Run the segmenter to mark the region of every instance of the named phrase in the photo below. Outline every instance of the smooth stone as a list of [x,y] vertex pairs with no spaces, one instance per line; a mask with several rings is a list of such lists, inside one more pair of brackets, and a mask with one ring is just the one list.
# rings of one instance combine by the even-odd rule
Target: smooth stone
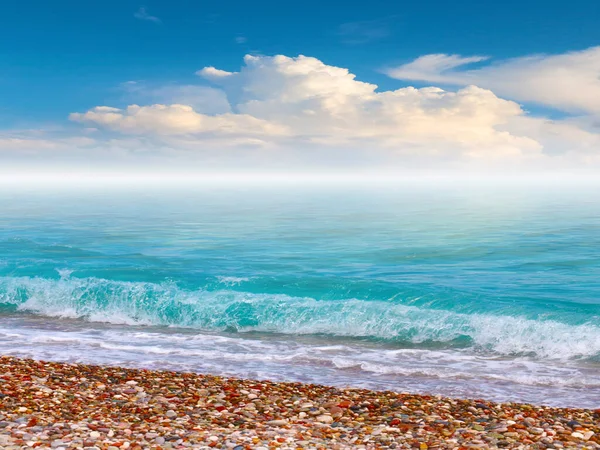
[[494,432],[492,432],[487,434],[488,437],[496,439],[502,439],[505,437],[502,434]]
[[171,418],[173,418],[177,416],[177,414],[176,412],[172,410],[168,410],[166,413],[166,417]]
[[280,419],[278,420],[273,420],[269,421],[266,423],[267,425],[276,426],[283,426],[287,424],[288,423],[286,420],[282,420]]
[[316,417],[316,419],[317,421],[323,423],[333,423],[334,420],[333,419],[330,415],[320,415]]

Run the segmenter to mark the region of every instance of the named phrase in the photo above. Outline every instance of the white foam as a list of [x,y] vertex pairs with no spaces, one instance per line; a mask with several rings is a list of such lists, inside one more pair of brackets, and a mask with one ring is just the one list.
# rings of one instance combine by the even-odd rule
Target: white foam
[[475,354],[468,350],[397,349],[351,342],[332,345],[317,339],[306,340],[284,339],[258,339],[245,335],[225,335],[185,332],[140,330],[135,327],[120,327],[89,324],[86,328],[75,322],[60,322],[50,319],[42,324],[37,320],[24,318],[0,319],[0,353],[54,360],[182,370],[250,377],[263,377],[281,380],[293,380],[382,389],[411,390],[418,392],[433,392],[448,395],[486,397],[503,401],[518,400],[566,405],[600,406],[600,382],[597,376],[598,368],[577,362],[543,361],[527,358],[502,358]]
[[238,285],[244,282],[250,281],[250,277],[245,277],[225,276],[218,276],[217,279],[219,282],[225,285],[230,286]]
[[293,335],[314,335],[321,334],[357,338],[375,338],[418,345],[435,342],[450,345],[455,340],[468,338],[475,350],[488,354],[509,356],[532,355],[544,360],[563,360],[598,357],[600,353],[600,327],[595,323],[572,325],[550,320],[533,320],[520,317],[477,314],[462,314],[443,310],[425,309],[384,301],[363,301],[354,299],[329,301],[269,294],[258,294],[228,290],[210,291],[185,291],[170,283],[159,284],[135,282],[121,282],[92,278],[76,278],[65,276],[59,279],[0,277],[0,303],[14,303],[19,309],[47,316],[126,325],[161,325],[219,331],[235,329],[239,332],[268,332]]

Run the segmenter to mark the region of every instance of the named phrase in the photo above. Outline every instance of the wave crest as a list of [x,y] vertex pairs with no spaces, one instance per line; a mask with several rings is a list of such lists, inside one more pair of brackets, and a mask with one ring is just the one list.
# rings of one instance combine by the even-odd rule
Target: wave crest
[[20,277],[0,277],[0,305],[42,315],[130,325],[159,325],[214,330],[253,331],[299,335],[318,334],[356,338],[375,338],[412,346],[471,346],[480,351],[500,355],[530,355],[545,359],[599,358],[600,353],[600,328],[594,324],[572,325],[549,320],[532,320],[519,317],[456,313],[450,311],[418,308],[385,301],[363,301],[355,299],[321,301],[317,299],[224,290],[185,290],[172,283],[126,282],[95,278],[73,278],[65,274],[59,279]]

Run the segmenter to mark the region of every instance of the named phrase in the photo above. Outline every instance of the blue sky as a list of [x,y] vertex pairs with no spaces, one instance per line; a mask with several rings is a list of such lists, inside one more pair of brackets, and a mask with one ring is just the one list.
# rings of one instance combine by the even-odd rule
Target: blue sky
[[[515,1],[492,2],[470,1],[449,2],[445,1],[397,2],[375,0],[368,2],[329,2],[309,0],[300,2],[262,1],[232,1],[210,2],[174,0],[168,1],[40,1],[25,0],[18,2],[5,2],[0,9],[0,130],[74,128],[78,126],[67,120],[70,114],[103,105],[120,108],[139,101],[122,84],[131,80],[146,88],[164,86],[212,85],[210,81],[198,77],[195,72],[209,65],[232,73],[240,69],[244,55],[308,55],[330,66],[346,68],[360,81],[377,84],[379,92],[410,86],[421,87],[434,85],[446,89],[456,89],[464,81],[421,74],[414,76],[400,70],[395,78],[386,69],[404,65],[424,55],[436,54],[485,56],[493,59],[472,64],[471,69],[509,59],[539,54],[558,55],[590,49],[600,44],[600,2],[593,0],[574,0],[569,2]],[[499,89],[485,78],[480,84],[503,98],[519,103],[528,114],[554,119],[580,115],[584,110],[586,123],[595,123],[596,113],[552,101],[540,101]]]
[[[406,84],[387,78],[377,71],[381,67],[406,61],[428,53],[484,54],[504,58],[536,53],[558,53],[600,44],[600,3],[593,0],[575,0],[568,3],[550,1],[456,2],[438,1],[396,2],[376,0],[367,2],[328,2],[311,0],[299,2],[264,1],[232,1],[210,2],[173,0],[169,1],[41,1],[4,2],[0,19],[0,102],[4,125],[37,119],[50,120],[66,116],[72,111],[114,100],[120,95],[115,90],[120,83],[130,80],[197,82],[192,74],[201,67],[212,65],[228,70],[237,70],[244,53],[299,55],[304,54],[319,58],[328,64],[350,68],[361,80],[374,82],[382,88],[395,88]],[[143,6],[148,14],[160,19],[160,23],[135,19],[134,14]],[[368,31],[378,28],[382,31],[373,37]],[[237,43],[236,38],[247,39],[245,43]]]

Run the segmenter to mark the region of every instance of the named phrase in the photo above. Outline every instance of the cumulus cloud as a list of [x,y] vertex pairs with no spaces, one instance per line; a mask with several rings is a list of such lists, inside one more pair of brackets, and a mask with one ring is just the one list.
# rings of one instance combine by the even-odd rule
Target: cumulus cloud
[[[591,114],[553,120],[526,113],[519,104],[501,97],[491,89],[471,84],[452,90],[433,87],[380,90],[376,85],[358,80],[348,69],[329,65],[315,58],[304,56],[290,57],[280,56],[246,56],[240,71],[228,71],[208,66],[196,72],[204,85],[184,85],[150,86],[142,82],[126,85],[127,107],[101,106],[70,114],[71,128],[83,124],[79,137],[96,140],[91,143],[42,138],[38,142],[17,136],[0,138],[0,149],[54,148],[57,152],[69,145],[82,149],[79,155],[103,152],[116,158],[162,161],[195,161],[203,166],[284,167],[346,166],[457,167],[548,167],[587,166],[600,164],[600,122]],[[424,59],[404,70],[407,74],[455,72],[467,64],[480,64],[485,57],[438,56]]]
[[179,104],[167,105],[156,104],[148,106],[131,105],[124,109],[102,106],[96,107],[84,113],[72,113],[69,118],[74,121],[94,124],[125,133],[132,134],[145,134],[168,135],[207,133],[224,134],[224,135],[237,134],[253,135],[258,134],[283,134],[286,130],[276,125],[245,114],[233,114],[207,115],[196,112],[191,106]]
[[218,69],[214,67],[210,66],[204,68],[197,72],[197,76],[198,75],[202,76],[208,79],[215,79],[227,77],[233,74],[231,72],[226,71]]
[[315,58],[303,56],[294,57],[245,56],[244,65],[238,73],[207,67],[196,73],[223,91],[227,98],[231,113],[209,114],[185,104],[155,104],[147,106],[131,105],[123,109],[101,106],[82,113],[71,113],[71,120],[125,134],[152,135],[161,138],[186,135],[186,142],[234,138],[242,144],[259,142],[283,148],[367,148],[373,152],[381,150],[403,155],[448,158],[498,158],[540,154],[540,142],[524,133],[515,133],[506,126],[513,119],[524,116],[519,104],[498,97],[491,91],[470,85],[455,92],[436,88],[408,88],[379,92],[376,85],[360,81],[347,69],[328,65]]
[[593,47],[585,50],[553,55],[535,55],[497,61],[481,67],[469,68],[469,64],[480,62],[487,58],[479,56],[465,57],[455,55],[435,54],[422,56],[409,63],[386,70],[387,75],[397,79],[456,85],[474,85],[491,90],[501,96],[524,102],[531,102],[574,113],[600,114],[600,47]]

